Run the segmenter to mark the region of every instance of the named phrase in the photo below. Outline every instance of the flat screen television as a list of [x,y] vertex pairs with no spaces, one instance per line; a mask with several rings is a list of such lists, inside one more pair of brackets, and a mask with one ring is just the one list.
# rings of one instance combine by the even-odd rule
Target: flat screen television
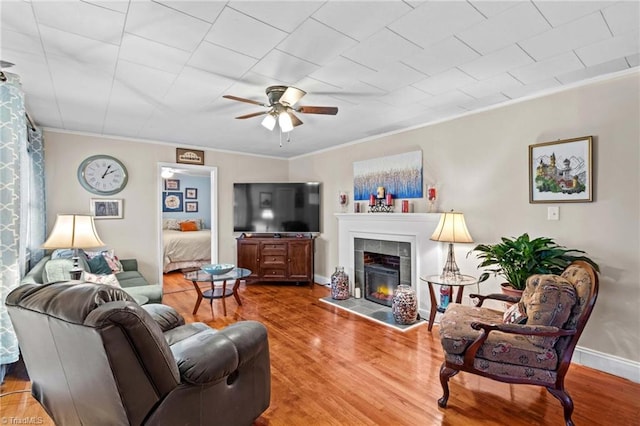
[[320,182],[272,182],[270,183],[234,183],[234,232],[273,233],[320,233]]

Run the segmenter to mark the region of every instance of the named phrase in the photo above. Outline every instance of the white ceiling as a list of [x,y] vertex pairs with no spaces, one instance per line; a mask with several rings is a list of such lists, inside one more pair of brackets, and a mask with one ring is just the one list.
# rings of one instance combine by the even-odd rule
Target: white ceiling
[[[28,108],[37,123],[44,127],[284,157],[290,157],[450,117],[606,74],[639,67],[640,1],[580,1],[228,1],[1,1],[1,59],[16,64],[8,71],[20,74]],[[235,121],[235,116],[262,111],[262,107],[221,98],[225,93],[266,103],[265,87],[276,84],[292,85],[309,92],[298,105],[338,106],[337,116],[297,114],[305,124],[294,129],[279,148],[280,134],[261,127],[261,117]]]

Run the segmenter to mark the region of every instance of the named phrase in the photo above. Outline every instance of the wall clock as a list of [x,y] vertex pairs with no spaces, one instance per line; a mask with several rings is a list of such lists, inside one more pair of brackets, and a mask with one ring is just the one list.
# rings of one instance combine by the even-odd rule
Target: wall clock
[[118,193],[126,186],[128,179],[128,173],[126,167],[116,158],[106,155],[95,155],[85,159],[80,165],[77,172],[78,179],[81,185],[87,190],[95,194],[102,195],[112,195]]

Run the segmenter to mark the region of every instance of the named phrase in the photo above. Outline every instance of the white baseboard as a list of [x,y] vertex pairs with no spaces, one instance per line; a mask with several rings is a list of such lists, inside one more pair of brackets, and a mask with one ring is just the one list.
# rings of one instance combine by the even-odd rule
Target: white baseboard
[[621,377],[625,378],[634,382],[640,383],[640,362],[633,361],[623,358],[601,352],[590,349],[577,346],[572,357],[572,362],[601,371]]
[[330,277],[326,277],[316,274],[314,276],[314,282],[321,285],[325,285],[330,284],[331,280],[331,278]]

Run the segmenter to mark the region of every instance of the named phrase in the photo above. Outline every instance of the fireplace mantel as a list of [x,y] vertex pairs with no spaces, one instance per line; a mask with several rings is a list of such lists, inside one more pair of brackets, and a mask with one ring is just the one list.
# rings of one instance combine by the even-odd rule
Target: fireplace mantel
[[[344,266],[350,278],[355,277],[354,269],[354,239],[358,238],[407,242],[411,243],[412,273],[411,282],[412,286],[416,291],[421,315],[427,317],[430,309],[427,285],[420,281],[419,277],[438,273],[444,263],[444,248],[441,243],[435,242],[429,239],[437,225],[440,218],[440,213],[335,213],[338,223],[338,253],[339,265]],[[350,279],[350,289],[352,293],[355,283]]]

